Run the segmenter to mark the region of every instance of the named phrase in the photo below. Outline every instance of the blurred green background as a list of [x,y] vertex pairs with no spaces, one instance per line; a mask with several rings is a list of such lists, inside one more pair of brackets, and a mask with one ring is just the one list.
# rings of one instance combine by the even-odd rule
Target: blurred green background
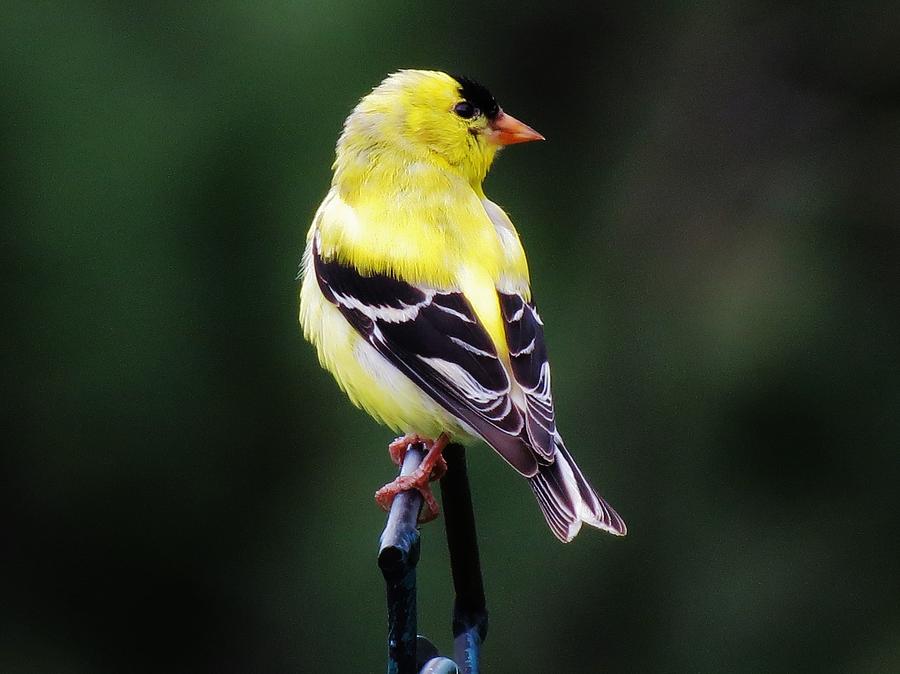
[[[388,73],[404,66],[464,72],[488,84],[505,108],[545,134],[550,142],[509,149],[488,178],[486,192],[509,211],[526,245],[553,361],[560,428],[584,470],[627,520],[631,533],[621,541],[587,529],[568,547],[553,540],[525,483],[483,445],[469,452],[492,627],[483,657],[489,672],[900,672],[900,270],[900,10],[896,3],[663,3],[384,3],[265,0],[254,2],[4,2],[0,8],[0,115],[4,378],[0,672],[379,672],[386,651],[383,585],[374,560],[383,519],[371,492],[394,475],[384,447],[393,436],[347,403],[297,331],[295,277],[308,223],[329,184],[334,141],[351,106]],[[420,630],[448,650],[451,595],[442,524],[425,527],[420,575]]]

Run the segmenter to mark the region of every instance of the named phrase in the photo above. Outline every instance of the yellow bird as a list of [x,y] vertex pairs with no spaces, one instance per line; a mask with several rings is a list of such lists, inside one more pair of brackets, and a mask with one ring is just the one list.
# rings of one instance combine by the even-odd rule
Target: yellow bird
[[591,487],[565,447],[556,426],[542,322],[531,299],[527,262],[517,231],[502,209],[486,197],[481,185],[500,147],[544,138],[502,110],[487,89],[470,79],[434,71],[404,70],[391,75],[360,101],[345,123],[336,148],[332,186],[313,219],[304,255],[299,319],[306,337],[315,345],[321,362],[352,401],[379,421],[405,435],[389,445],[391,457],[399,463],[409,442],[423,441],[430,450],[414,475],[399,478],[376,492],[376,500],[386,509],[398,491],[417,488],[424,496],[427,520],[437,515],[437,506],[427,484],[442,472],[441,451],[451,439],[482,439],[529,482],[550,528],[561,541],[571,541],[584,523],[617,535],[626,534],[625,522]]

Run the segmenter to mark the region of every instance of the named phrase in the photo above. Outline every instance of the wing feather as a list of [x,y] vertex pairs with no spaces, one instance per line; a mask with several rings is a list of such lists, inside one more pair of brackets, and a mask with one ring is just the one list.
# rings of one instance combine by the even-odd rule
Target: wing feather
[[431,398],[478,433],[519,472],[528,477],[535,475],[538,469],[537,459],[526,438],[526,419],[511,399],[511,381],[492,341],[462,293],[423,289],[383,274],[362,275],[353,267],[334,260],[323,260],[314,241],[313,258],[315,274],[323,295],[339,309],[357,332],[396,367],[418,384]]
[[525,416],[527,435],[533,449],[546,459],[553,459],[559,441],[550,384],[550,370],[544,338],[543,325],[533,304],[525,301],[518,293],[499,293],[500,305],[504,319],[512,373],[515,381],[522,391],[525,402]]
[[573,539],[583,523],[623,536],[626,530],[623,520],[591,487],[566,449],[557,430],[542,322],[533,304],[516,293],[498,292],[509,356],[509,369],[499,358],[497,349],[463,293],[417,287],[385,274],[362,275],[350,265],[320,258],[316,239],[312,248],[314,273],[324,297],[334,304],[362,337],[441,406],[474,431],[529,480],[541,509],[554,534],[564,542]]

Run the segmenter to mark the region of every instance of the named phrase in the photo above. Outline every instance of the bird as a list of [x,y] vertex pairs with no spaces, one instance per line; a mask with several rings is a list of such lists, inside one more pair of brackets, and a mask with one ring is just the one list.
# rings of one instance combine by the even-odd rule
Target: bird
[[439,509],[428,485],[447,469],[440,453],[450,441],[484,441],[529,482],[551,532],[564,543],[573,540],[583,523],[618,536],[626,535],[625,521],[591,486],[567,449],[557,428],[543,325],[531,293],[527,259],[517,231],[504,210],[485,196],[482,184],[499,150],[510,145],[545,139],[541,134],[503,110],[488,89],[469,77],[430,70],[405,69],[391,74],[361,99],[346,120],[336,145],[331,186],[312,219],[301,264],[299,321],[305,336],[315,347],[320,362],[354,404],[402,435],[388,445],[390,456],[399,465],[411,443],[422,443],[428,450],[417,470],[380,488],[374,498],[386,510],[398,492],[417,489],[424,499],[420,521],[436,518]]

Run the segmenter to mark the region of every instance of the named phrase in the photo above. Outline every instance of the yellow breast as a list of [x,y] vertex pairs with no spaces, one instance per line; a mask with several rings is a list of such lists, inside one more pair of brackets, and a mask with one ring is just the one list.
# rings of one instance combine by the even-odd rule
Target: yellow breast
[[[497,291],[528,293],[528,269],[517,234],[503,211],[466,183],[422,166],[413,166],[400,178],[382,183],[385,189],[373,191],[371,182],[364,188],[333,187],[317,212],[309,237],[308,245],[317,235],[320,254],[327,259],[337,259],[363,272],[388,274],[418,286],[464,293],[504,361],[508,358],[504,327]],[[330,371],[353,401],[377,419],[402,432],[416,431],[430,437],[442,431],[463,432],[454,419],[364,341],[320,292],[307,253],[305,277],[301,293],[301,322],[308,338],[315,344],[323,366]]]

